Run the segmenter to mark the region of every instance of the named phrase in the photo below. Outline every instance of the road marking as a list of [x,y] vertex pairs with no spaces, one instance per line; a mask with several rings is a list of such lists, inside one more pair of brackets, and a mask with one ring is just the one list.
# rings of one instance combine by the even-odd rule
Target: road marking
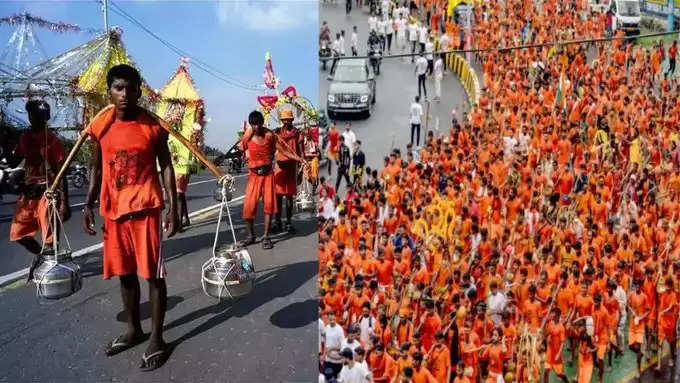
[[[29,268],[25,268],[6,275],[0,276],[0,287],[24,277],[28,274]],[[100,249],[104,246],[102,242],[96,244],[76,251],[72,253],[72,258],[78,258]],[[190,218],[194,218],[211,211],[219,208],[222,203],[216,203],[218,204],[211,205],[188,214]],[[244,195],[231,199],[230,203],[238,202],[244,199]],[[199,220],[203,218],[200,216]]]

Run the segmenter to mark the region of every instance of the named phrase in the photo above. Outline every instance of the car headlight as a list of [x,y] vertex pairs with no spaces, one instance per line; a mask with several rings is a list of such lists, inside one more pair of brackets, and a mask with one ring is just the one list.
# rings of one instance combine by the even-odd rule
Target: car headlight
[[328,96],[328,101],[331,102],[335,102],[335,98],[334,95],[330,94]]
[[360,102],[368,102],[369,96],[370,95],[362,95],[360,98]]

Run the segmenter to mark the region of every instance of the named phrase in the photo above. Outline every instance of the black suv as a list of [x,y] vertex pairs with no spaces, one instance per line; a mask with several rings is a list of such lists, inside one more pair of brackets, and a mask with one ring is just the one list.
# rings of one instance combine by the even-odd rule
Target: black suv
[[330,83],[327,98],[327,111],[329,119],[335,119],[336,113],[362,113],[369,117],[371,113],[371,109],[376,100],[376,88],[374,76],[370,68],[366,59],[345,59],[338,62],[332,75],[329,76]]

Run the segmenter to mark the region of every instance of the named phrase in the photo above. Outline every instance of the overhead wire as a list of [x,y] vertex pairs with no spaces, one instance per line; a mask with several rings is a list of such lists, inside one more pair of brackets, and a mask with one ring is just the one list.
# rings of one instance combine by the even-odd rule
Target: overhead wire
[[152,37],[181,57],[186,57],[192,60],[192,61],[197,68],[210,75],[232,86],[250,91],[260,91],[262,88],[258,86],[246,84],[244,82],[226,74],[214,67],[195,57],[186,51],[180,48],[159,36],[148,28],[135,18],[124,10],[113,1],[109,0],[109,4],[112,6],[110,10],[144,31]]
[[[675,31],[659,32],[646,34],[617,37],[615,36],[602,38],[580,39],[574,40],[554,41],[542,43],[536,43],[502,47],[457,49],[442,51],[426,52],[422,52],[423,55],[432,54],[462,54],[467,53],[508,52],[514,50],[518,50],[534,48],[552,47],[558,45],[569,45],[591,43],[598,43],[619,40],[631,40],[641,38],[658,37],[676,34],[680,34],[680,30],[673,30]],[[344,56],[319,58],[320,61],[359,59],[368,59],[372,58],[369,54],[362,56]],[[417,53],[411,53],[397,54],[381,56],[381,59],[404,58],[418,56],[422,53]]]

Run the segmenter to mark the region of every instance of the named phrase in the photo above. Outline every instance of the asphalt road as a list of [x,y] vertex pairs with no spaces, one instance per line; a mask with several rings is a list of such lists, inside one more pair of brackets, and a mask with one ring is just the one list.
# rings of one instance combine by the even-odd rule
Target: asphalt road
[[[338,129],[343,132],[345,123],[350,123],[358,139],[362,141],[362,148],[367,158],[367,165],[374,168],[382,166],[384,156],[393,148],[400,148],[404,150],[410,139],[409,108],[418,92],[417,81],[414,65],[410,63],[410,58],[383,58],[380,75],[376,77],[376,90],[377,100],[371,115],[368,119],[360,118],[350,115],[338,116]],[[327,21],[333,37],[341,30],[345,31],[346,54],[351,55],[350,41],[352,28],[355,24],[358,30],[359,54],[364,56],[367,51],[368,27],[368,8],[359,9],[354,6],[350,14],[346,16],[344,1],[339,1],[334,5],[321,3],[319,21]],[[459,119],[468,108],[465,94],[455,74],[449,71],[445,73],[442,82],[442,98],[440,103],[430,102],[429,112],[430,118],[427,128],[434,130],[438,127],[440,132],[450,129],[452,109],[457,109]],[[319,70],[320,104],[325,108],[329,83],[327,78],[329,71]],[[434,79],[428,78],[426,85],[429,97],[434,97]],[[426,123],[424,118],[421,130],[421,145],[426,134]],[[392,54],[400,53],[396,47],[395,36],[393,36]],[[428,108],[427,103],[421,101],[425,114]],[[335,181],[335,173],[333,169],[333,181]],[[322,170],[321,175],[328,174]]]
[[[236,302],[219,302],[203,294],[200,281],[202,264],[210,257],[217,217],[214,210],[194,217],[191,229],[163,242],[166,258],[168,293],[165,338],[174,348],[170,359],[160,370],[145,374],[138,369],[145,344],[110,358],[103,354],[104,345],[125,330],[124,318],[117,280],[101,280],[101,249],[76,259],[85,275],[82,290],[63,300],[45,302],[37,300],[34,288],[18,281],[0,288],[0,309],[3,313],[0,329],[0,382],[39,381],[78,382],[126,381],[257,382],[289,381],[311,382],[319,375],[314,360],[318,352],[316,321],[317,317],[316,276],[318,271],[315,222],[308,213],[297,213],[293,221],[299,232],[294,237],[274,236],[275,248],[264,252],[259,243],[248,248],[258,273],[253,293]],[[213,204],[214,181],[207,173],[194,178],[188,192],[190,212]],[[73,219],[65,226],[73,249],[78,250],[101,241],[101,233],[92,238],[81,232],[79,208],[75,206]],[[20,247],[5,241],[1,275],[26,267],[28,257]],[[231,207],[238,239],[245,239],[245,226],[241,218],[241,201],[236,201]],[[142,318],[145,331],[151,331],[147,288],[142,286]],[[220,243],[230,243],[232,238],[224,222],[220,234]],[[239,177],[234,198],[241,196],[246,178]],[[10,221],[4,218],[0,224],[0,234],[7,236]],[[0,215],[12,214],[13,205],[0,205]],[[74,193],[71,203],[78,204],[83,200]],[[262,233],[262,225],[256,225],[257,232]]]

